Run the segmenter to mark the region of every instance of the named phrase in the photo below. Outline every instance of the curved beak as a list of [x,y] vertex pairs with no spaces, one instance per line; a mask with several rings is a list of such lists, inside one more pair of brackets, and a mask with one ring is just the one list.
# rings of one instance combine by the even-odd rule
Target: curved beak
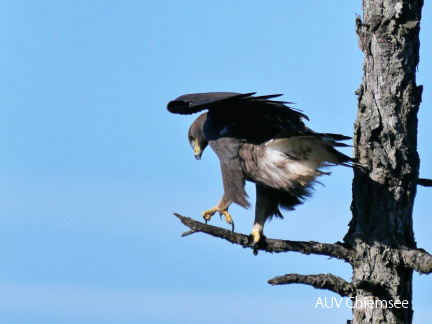
[[202,155],[202,151],[200,147],[197,138],[196,140],[194,150],[194,155],[197,160],[200,160]]

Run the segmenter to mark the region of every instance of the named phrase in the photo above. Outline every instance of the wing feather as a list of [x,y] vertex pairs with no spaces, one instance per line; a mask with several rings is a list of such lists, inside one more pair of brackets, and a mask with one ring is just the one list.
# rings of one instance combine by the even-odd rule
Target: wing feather
[[291,118],[293,114],[308,120],[308,117],[299,110],[285,105],[286,104],[292,104],[292,102],[282,101],[273,101],[268,99],[270,99],[282,96],[282,94],[277,94],[253,97],[257,92],[245,93],[245,94],[230,92],[210,92],[208,93],[199,93],[183,95],[168,103],[167,108],[169,112],[180,114],[192,114],[204,110],[211,110],[228,108],[231,110],[239,110],[242,112],[250,112],[250,110],[259,111],[263,115],[271,113]]
[[230,105],[243,98],[249,97],[255,94],[257,92],[248,93],[244,94],[229,92],[211,92],[209,93],[200,93],[183,95],[174,100],[169,102],[167,106],[168,111],[179,114],[190,114],[198,112],[204,110],[217,108],[215,107]]

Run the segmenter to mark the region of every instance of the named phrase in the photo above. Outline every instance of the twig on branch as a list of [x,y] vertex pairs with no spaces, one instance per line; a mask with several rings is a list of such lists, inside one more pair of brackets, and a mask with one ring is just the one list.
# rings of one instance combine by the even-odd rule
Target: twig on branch
[[405,264],[414,270],[421,274],[423,273],[428,274],[432,273],[432,255],[423,250],[419,249],[413,249],[411,250],[402,250],[401,253],[402,258]]
[[196,230],[191,230],[183,233],[182,234],[181,236],[184,237],[188,236],[197,232]]
[[294,273],[292,274],[287,274],[283,276],[279,276],[272,279],[267,282],[272,285],[297,284],[303,284],[310,285],[318,289],[324,289],[332,291],[338,294],[343,297],[346,296],[350,297],[354,296],[355,288],[349,283],[343,279],[337,276],[330,274],[306,275],[302,275]]
[[428,187],[432,187],[432,179],[420,178],[417,180],[417,184],[421,186]]
[[269,239],[263,236],[258,244],[254,244],[252,236],[248,236],[233,232],[229,230],[199,222],[189,217],[185,217],[175,213],[173,214],[178,217],[183,224],[191,229],[190,231],[184,233],[182,236],[189,235],[196,232],[200,232],[224,239],[234,244],[238,244],[246,248],[251,248],[255,250],[259,250],[274,253],[286,252],[290,251],[297,252],[304,254],[311,254],[324,255],[351,262],[353,258],[353,254],[351,250],[346,247],[341,243],[330,244],[314,242],[293,241],[274,239]]

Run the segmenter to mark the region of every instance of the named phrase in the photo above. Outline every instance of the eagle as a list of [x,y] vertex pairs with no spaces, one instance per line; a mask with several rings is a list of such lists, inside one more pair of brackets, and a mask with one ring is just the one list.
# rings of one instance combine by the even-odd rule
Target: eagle
[[263,235],[264,222],[274,216],[283,218],[280,209],[293,210],[295,206],[300,204],[310,195],[313,184],[317,182],[317,177],[330,173],[323,171],[325,167],[337,165],[353,166],[353,159],[338,151],[336,147],[349,146],[340,142],[352,138],[340,134],[316,133],[306,126],[302,120],[310,120],[302,111],[288,106],[293,103],[273,99],[282,96],[281,94],[255,96],[256,92],[248,93],[218,92],[185,94],[167,104],[168,112],[186,115],[205,111],[191,125],[188,131],[188,139],[196,158],[200,159],[206,147],[210,146],[220,161],[224,193],[216,206],[202,213],[205,223],[217,212],[224,216],[227,223],[231,225],[234,232],[234,222],[228,211],[231,204],[235,203],[245,208],[250,206],[245,189],[245,181],[255,182],[256,190],[255,219],[252,229],[253,242],[258,245]]

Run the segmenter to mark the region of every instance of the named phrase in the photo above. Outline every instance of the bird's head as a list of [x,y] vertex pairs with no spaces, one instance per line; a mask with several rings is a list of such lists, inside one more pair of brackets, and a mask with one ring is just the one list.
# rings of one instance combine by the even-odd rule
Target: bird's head
[[203,152],[206,147],[207,147],[208,143],[204,135],[203,127],[207,117],[207,112],[198,117],[192,124],[189,129],[188,134],[188,139],[190,144],[194,151],[195,158],[200,160]]

